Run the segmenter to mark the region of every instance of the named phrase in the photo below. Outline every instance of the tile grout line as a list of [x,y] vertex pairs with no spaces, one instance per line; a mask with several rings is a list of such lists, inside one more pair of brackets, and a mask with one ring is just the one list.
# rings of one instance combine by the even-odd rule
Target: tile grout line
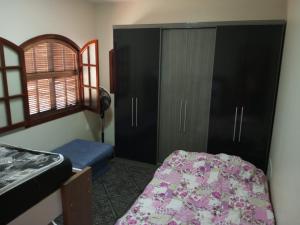
[[118,219],[118,216],[112,204],[112,202],[108,193],[108,191],[106,187],[105,186],[104,180],[101,178],[101,183],[103,187],[107,198],[111,209],[113,213],[115,219]]
[[[133,176],[130,178],[132,179],[132,183],[135,185],[136,189],[139,193],[138,196],[142,193],[142,189],[141,191],[137,184]],[[130,174],[129,171],[128,167],[126,166],[125,165],[125,169],[128,174]]]

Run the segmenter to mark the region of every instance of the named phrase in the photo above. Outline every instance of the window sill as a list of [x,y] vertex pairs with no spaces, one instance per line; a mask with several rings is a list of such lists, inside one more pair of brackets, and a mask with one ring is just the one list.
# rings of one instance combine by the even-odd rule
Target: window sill
[[84,108],[82,105],[79,105],[75,106],[64,109],[53,111],[52,111],[41,113],[36,114],[30,117],[26,125],[26,128],[28,128],[44,123],[48,122],[73,114],[77,113],[84,110]]
[[8,127],[6,127],[0,128],[0,137],[8,134],[11,132],[15,132],[14,131],[23,127],[24,129],[25,125],[25,122],[19,122],[21,123],[14,124]]

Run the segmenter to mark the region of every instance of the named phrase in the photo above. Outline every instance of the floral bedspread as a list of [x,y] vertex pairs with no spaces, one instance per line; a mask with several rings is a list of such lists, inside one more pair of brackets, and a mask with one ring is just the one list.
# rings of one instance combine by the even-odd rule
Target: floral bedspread
[[187,151],[178,150],[170,155],[158,169],[155,174],[152,180],[125,215],[117,221],[117,225],[139,224],[140,225],[160,225],[164,224],[171,225],[264,225],[275,225],[274,218],[271,204],[269,198],[267,182],[265,175],[261,170],[257,169],[251,164],[242,160],[241,158],[224,154],[212,155],[205,153],[185,152]]

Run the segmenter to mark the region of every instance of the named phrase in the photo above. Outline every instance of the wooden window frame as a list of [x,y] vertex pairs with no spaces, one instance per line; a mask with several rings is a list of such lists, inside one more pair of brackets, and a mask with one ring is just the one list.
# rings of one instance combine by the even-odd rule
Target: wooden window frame
[[[81,94],[82,104],[84,108],[88,110],[96,113],[100,113],[100,103],[99,98],[100,88],[99,67],[99,54],[98,50],[99,46],[98,40],[95,39],[88,42],[81,48],[80,53],[80,61],[79,59],[81,71],[80,73],[81,81],[80,83],[81,87]],[[95,45],[95,51],[96,49],[95,56],[95,64],[91,64],[90,54],[91,48],[90,50],[90,45],[94,45],[93,44]],[[91,67],[94,67],[96,70],[96,86],[92,86],[91,81]],[[83,71],[83,67],[87,67],[88,71],[88,75],[89,85],[84,84]],[[92,99],[92,90],[97,92],[96,93],[97,99],[97,103],[95,108],[93,108]],[[85,100],[83,100],[87,97],[84,95],[84,88],[85,88],[89,89],[89,93],[88,95],[89,101],[88,105],[85,104]],[[83,54],[86,50],[87,52],[87,63],[83,63]]]
[[[3,78],[3,86],[4,96],[0,97],[0,101],[4,103],[6,111],[6,115],[7,125],[4,127],[0,128],[0,133],[6,132],[15,129],[26,126],[28,119],[29,112],[28,103],[28,99],[26,82],[25,77],[25,69],[24,52],[22,48],[9,41],[5,39],[0,37],[0,59],[1,61],[0,66],[0,70],[2,74]],[[7,74],[7,70],[12,70],[17,69],[20,73],[21,89],[22,93],[17,95],[9,95],[8,87]],[[24,121],[13,124],[12,121],[12,114],[9,101],[20,97],[23,101],[23,109]],[[4,50],[3,46],[7,46],[13,50],[18,54],[19,62],[19,66],[6,66],[5,59]]]
[[[36,44],[45,40],[53,40],[57,43],[61,42],[65,45],[67,44],[71,48],[76,51],[77,58],[78,72],[78,84],[79,102],[75,106],[71,106],[61,109],[55,110],[51,110],[30,115],[29,110],[29,106],[28,104],[27,118],[28,122],[26,123],[26,127],[37,125],[43,123],[63,117],[69,115],[79,112],[84,110],[82,103],[81,82],[81,77],[80,54],[80,47],[74,42],[68,38],[64,36],[55,34],[44,34],[46,35],[41,35],[33,38],[26,41],[20,45],[24,52],[31,47]],[[69,71],[67,72],[52,72],[40,73],[40,76],[49,76],[55,74],[58,76],[65,76],[62,74],[70,73]],[[28,76],[25,70],[25,74],[26,92],[27,90],[27,86]],[[37,72],[35,75],[39,75]],[[27,97],[28,100],[28,94]]]

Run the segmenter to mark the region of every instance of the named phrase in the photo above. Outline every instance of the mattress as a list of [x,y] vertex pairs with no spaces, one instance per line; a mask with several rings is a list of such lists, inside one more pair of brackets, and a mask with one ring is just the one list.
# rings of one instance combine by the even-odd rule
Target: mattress
[[58,154],[25,149],[0,144],[0,220],[0,224],[6,224],[53,192],[60,187],[62,183],[72,175],[72,166],[70,160]]
[[262,171],[251,164],[238,157],[224,154],[212,155],[205,153],[193,153],[179,150],[173,153],[166,159],[156,172],[152,180],[125,215],[118,220],[116,224],[121,225],[133,224],[138,225],[160,225],[164,224],[173,225],[260,225],[275,225],[274,216],[268,193],[267,179]]
[[101,161],[103,166],[107,166],[107,159],[111,157],[113,153],[113,149],[112,145],[91,141],[76,139],[54,150],[53,151],[53,152],[61,154],[67,157],[71,160],[74,169],[83,169],[88,166],[90,166],[94,169],[97,165],[95,164],[100,164],[98,167],[101,168]]

